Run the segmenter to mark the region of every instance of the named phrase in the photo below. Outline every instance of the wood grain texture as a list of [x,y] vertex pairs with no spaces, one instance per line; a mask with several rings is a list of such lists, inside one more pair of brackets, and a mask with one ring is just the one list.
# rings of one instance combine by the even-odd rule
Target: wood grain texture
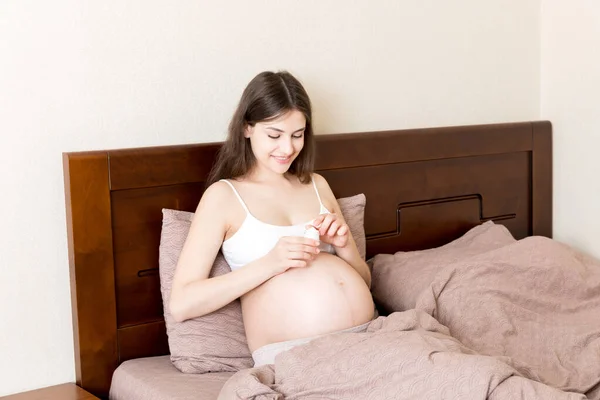
[[386,164],[391,163],[423,161],[528,151],[532,148],[531,123],[515,123],[513,124],[497,124],[385,131],[317,136],[318,147],[316,170],[324,170]]
[[[119,363],[135,358],[156,356],[168,354],[169,352],[165,325],[164,321],[157,321],[155,322],[124,328],[118,330],[118,339],[120,351],[119,354]],[[139,339],[143,336],[144,340]]]
[[532,123],[533,135],[532,168],[532,234],[541,236],[552,237],[553,188],[552,184],[553,170],[552,141],[552,127],[550,121],[541,121]]
[[204,188],[203,183],[191,183],[113,191],[111,197],[113,216],[113,237],[115,278],[118,302],[117,307],[118,328],[126,327],[162,319],[163,310],[157,262],[162,220],[161,208],[195,210]]
[[4,400],[92,400],[99,399],[71,382],[65,384],[57,385],[45,388],[25,392],[0,398]]
[[114,276],[111,209],[108,182],[108,160],[106,151],[95,153],[65,154],[63,158],[64,166],[68,241],[75,350],[76,378],[78,384],[94,393],[106,394],[112,377],[112,372],[117,367],[116,302]]
[[110,180],[111,190],[129,189],[178,184],[203,181],[209,172],[221,143],[204,143],[199,144],[172,146],[161,146],[136,149],[126,149],[110,151]]

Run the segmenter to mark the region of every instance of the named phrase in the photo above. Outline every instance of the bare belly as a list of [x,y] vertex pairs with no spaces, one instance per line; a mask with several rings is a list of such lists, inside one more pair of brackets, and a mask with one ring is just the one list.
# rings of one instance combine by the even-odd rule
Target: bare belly
[[306,268],[293,268],[272,278],[243,297],[242,306],[244,322],[249,348],[253,351],[267,344],[329,333],[362,324],[372,319],[374,312],[374,306],[370,290],[360,275],[348,263],[336,256],[322,252]]

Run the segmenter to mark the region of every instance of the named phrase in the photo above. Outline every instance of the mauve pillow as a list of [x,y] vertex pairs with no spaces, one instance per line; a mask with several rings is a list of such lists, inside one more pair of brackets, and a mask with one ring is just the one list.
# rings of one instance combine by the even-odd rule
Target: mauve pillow
[[[235,372],[253,366],[251,354],[247,345],[239,298],[222,308],[204,316],[178,323],[172,318],[168,306],[172,282],[178,259],[189,231],[194,213],[163,208],[163,220],[159,252],[159,270],[164,314],[172,363],[179,370],[186,373],[199,373],[229,371]],[[212,277],[222,275],[232,271],[219,251],[209,276]]]
[[422,291],[427,288],[437,274],[445,265],[503,247],[516,241],[507,228],[503,225],[489,221],[471,229],[461,237],[441,247],[419,251],[399,252],[393,254],[378,254],[372,260],[372,280],[371,291],[376,302],[387,313],[398,311],[403,311],[415,308],[417,298]]
[[359,253],[364,261],[365,260],[366,254],[366,238],[364,226],[364,211],[366,203],[366,196],[362,193],[353,196],[337,199],[339,205],[343,216],[356,243]]
[[[168,308],[172,281],[179,256],[190,228],[193,212],[163,209],[163,219],[159,252],[159,270],[164,314],[172,363],[179,370],[186,373],[201,373],[227,371],[237,371],[254,366],[246,339],[242,316],[240,299],[236,300],[222,308],[204,316],[178,323],[172,317]],[[366,252],[366,244],[364,228],[364,210],[366,199],[364,193],[349,197],[338,199],[342,213],[355,240],[360,253],[364,260]],[[219,276],[232,271],[220,251],[215,260],[209,277]]]

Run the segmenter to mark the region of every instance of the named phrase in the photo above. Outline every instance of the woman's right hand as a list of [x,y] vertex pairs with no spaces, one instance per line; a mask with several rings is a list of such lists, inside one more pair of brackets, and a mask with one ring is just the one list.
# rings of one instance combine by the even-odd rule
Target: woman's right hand
[[319,252],[319,241],[303,237],[291,236],[287,236],[279,239],[275,246],[265,257],[265,261],[272,269],[275,275],[281,274],[291,268],[300,268],[308,266],[310,261],[314,259]]

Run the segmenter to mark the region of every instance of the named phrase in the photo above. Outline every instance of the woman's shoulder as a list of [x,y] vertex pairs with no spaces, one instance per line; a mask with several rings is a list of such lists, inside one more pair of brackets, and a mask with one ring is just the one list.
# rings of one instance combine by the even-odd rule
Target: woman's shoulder
[[336,198],[331,189],[326,179],[321,175],[316,173],[312,173],[312,178],[320,197],[326,208],[330,210],[335,207]]
[[201,198],[200,203],[205,203],[208,207],[220,209],[229,204],[232,199],[234,194],[228,182],[221,180],[213,183],[204,191]]
[[215,182],[208,186],[204,192],[204,196],[217,197],[227,196],[228,191],[230,192],[229,184],[230,184],[227,180],[223,179]]
[[218,181],[211,184],[203,193],[197,208],[197,213],[207,218],[213,223],[222,223],[226,230],[233,223],[244,218],[245,212],[243,207],[238,200],[234,192],[227,182],[223,181]]
[[330,191],[332,191],[331,190],[327,181],[323,176],[315,172],[314,171],[311,175],[313,181],[319,191],[323,190]]

